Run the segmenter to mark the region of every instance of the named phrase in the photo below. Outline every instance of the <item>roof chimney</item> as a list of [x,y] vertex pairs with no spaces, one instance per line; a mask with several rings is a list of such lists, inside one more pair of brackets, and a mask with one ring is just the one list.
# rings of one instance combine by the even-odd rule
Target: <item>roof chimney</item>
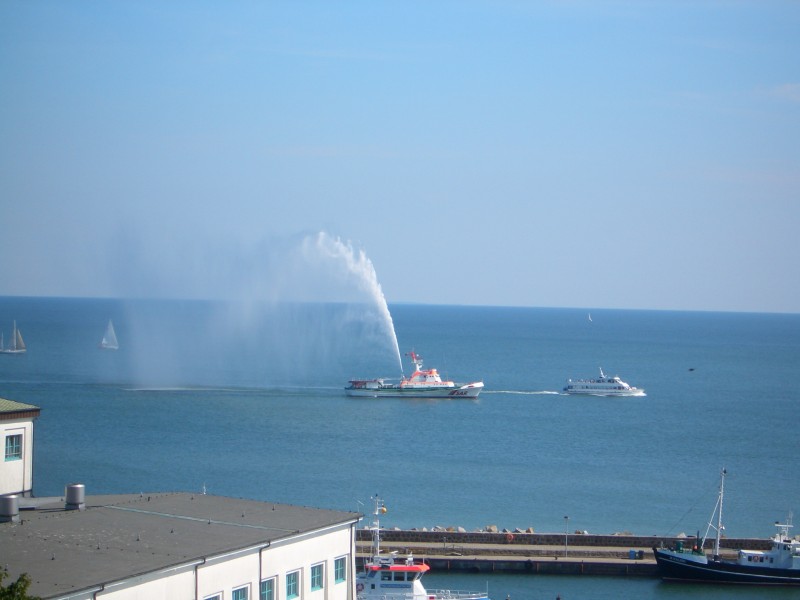
[[9,495],[0,496],[0,522],[12,522],[16,523],[20,521],[19,512],[19,497],[14,494]]
[[82,511],[85,510],[85,488],[84,484],[75,483],[66,485],[65,498],[66,496],[65,507],[66,510],[78,510]]

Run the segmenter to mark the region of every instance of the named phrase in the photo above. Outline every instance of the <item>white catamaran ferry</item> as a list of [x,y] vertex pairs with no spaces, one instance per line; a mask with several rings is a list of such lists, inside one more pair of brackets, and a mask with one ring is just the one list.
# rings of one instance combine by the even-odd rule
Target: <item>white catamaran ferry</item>
[[563,391],[568,394],[600,395],[607,396],[645,396],[645,390],[640,388],[634,387],[623,381],[617,376],[610,377],[606,376],[600,367],[600,377],[595,379],[568,379]]
[[369,379],[353,379],[345,389],[347,396],[370,397],[438,398],[477,398],[484,385],[482,381],[461,384],[447,380],[443,380],[436,369],[423,369],[422,357],[413,351],[408,353],[415,368],[413,374],[408,378],[403,377],[399,383],[392,383],[388,380],[383,378]]

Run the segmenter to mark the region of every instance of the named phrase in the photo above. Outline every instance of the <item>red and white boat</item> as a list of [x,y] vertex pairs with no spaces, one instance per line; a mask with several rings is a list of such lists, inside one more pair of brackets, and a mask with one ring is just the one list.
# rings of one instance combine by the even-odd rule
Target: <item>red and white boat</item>
[[477,398],[484,386],[483,382],[479,381],[463,384],[448,380],[443,380],[436,369],[423,369],[423,361],[420,355],[413,351],[405,355],[410,357],[415,369],[410,378],[403,377],[399,383],[393,383],[386,379],[381,378],[371,379],[353,379],[345,389],[347,396],[370,397],[441,398]]
[[430,566],[422,561],[415,561],[410,553],[404,557],[398,557],[396,552],[387,555],[380,552],[380,516],[387,512],[383,502],[377,495],[372,498],[374,505],[374,521],[372,527],[372,555],[365,562],[363,571],[357,574],[356,579],[357,600],[489,600],[488,593],[452,590],[426,590],[421,581],[422,576],[430,570]]

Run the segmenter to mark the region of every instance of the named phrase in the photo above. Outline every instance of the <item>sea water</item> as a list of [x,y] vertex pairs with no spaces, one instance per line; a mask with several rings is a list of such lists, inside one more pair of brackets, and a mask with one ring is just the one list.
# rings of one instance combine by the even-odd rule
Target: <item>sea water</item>
[[[389,510],[381,522],[388,527],[534,528],[537,532],[578,531],[667,535],[704,533],[716,500],[720,468],[726,468],[725,523],[728,537],[766,537],[800,505],[800,463],[797,459],[800,394],[796,382],[800,360],[800,315],[607,310],[568,309],[389,305],[401,351],[417,351],[429,367],[460,383],[481,379],[486,385],[478,400],[349,399],[342,389],[352,377],[398,377],[396,351],[376,329],[368,307],[347,305],[270,306],[243,319],[235,306],[205,302],[22,298],[1,298],[0,327],[8,337],[15,318],[29,350],[25,355],[0,355],[0,397],[37,405],[43,410],[37,422],[33,489],[37,496],[62,495],[66,483],[84,482],[88,494],[184,490],[369,513],[369,496],[381,494]],[[652,579],[495,576],[488,581],[492,598],[591,598],[692,596],[733,598],[738,592],[662,584]],[[646,396],[621,398],[564,395],[565,378],[596,377],[601,369],[647,391]],[[450,574],[430,574],[429,587],[483,587],[488,582]],[[97,347],[109,317],[113,320],[121,349],[107,352]]]

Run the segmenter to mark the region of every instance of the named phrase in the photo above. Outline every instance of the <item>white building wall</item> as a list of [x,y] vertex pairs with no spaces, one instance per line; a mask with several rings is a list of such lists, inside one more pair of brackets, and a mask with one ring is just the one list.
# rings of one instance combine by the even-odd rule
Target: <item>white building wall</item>
[[[276,575],[276,600],[286,600],[286,574],[296,570],[300,570],[300,594],[298,600],[351,600],[354,587],[354,558],[350,551],[354,546],[354,533],[348,527],[319,538],[311,538],[291,543],[279,542],[271,546],[269,553],[265,553],[263,568],[263,580]],[[324,563],[324,578],[325,584],[323,590],[311,592],[311,566]],[[347,557],[348,566],[347,581],[339,584],[334,584],[334,570],[335,558]]]
[[181,565],[180,567],[163,572],[148,574],[117,583],[108,585],[91,597],[92,599],[135,600],[163,599],[176,600],[193,600],[195,596],[195,578],[193,565]]
[[218,592],[223,600],[230,600],[232,591],[243,586],[249,586],[248,599],[257,598],[254,594],[259,580],[259,561],[260,547],[255,547],[246,551],[216,558],[211,558],[204,564],[197,566],[198,588],[198,599],[208,598]]
[[[275,577],[275,600],[286,600],[286,574],[295,571],[300,571],[299,600],[354,600],[354,532],[349,525],[342,525],[321,533],[298,536],[272,543],[268,546],[257,546],[177,567],[169,570],[138,576],[79,594],[64,596],[58,600],[92,600],[96,598],[106,600],[202,600],[218,593],[222,600],[231,600],[233,590],[244,586],[248,588],[248,600],[259,600],[260,582]],[[310,592],[311,565],[324,564],[324,586],[322,590]],[[335,585],[335,559],[345,556],[347,563],[347,581]]]
[[[33,422],[30,418],[26,420],[16,420],[0,421],[0,494],[17,494],[30,497],[32,489],[33,465]],[[5,461],[5,452],[6,436],[22,434],[22,459]]]

